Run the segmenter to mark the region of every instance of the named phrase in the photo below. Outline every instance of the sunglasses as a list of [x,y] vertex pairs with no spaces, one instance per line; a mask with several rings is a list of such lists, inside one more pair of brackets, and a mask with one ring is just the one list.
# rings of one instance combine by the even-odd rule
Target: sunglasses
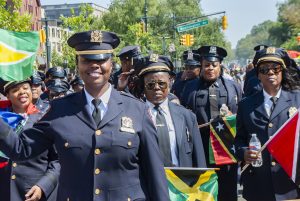
[[258,72],[262,74],[267,75],[271,69],[275,75],[276,74],[277,74],[283,70],[282,66],[278,64],[274,64],[270,65],[260,65],[258,69]]
[[164,90],[168,88],[168,84],[167,82],[159,81],[153,81],[155,82],[150,82],[145,84],[145,88],[148,90],[154,90],[156,86],[156,84],[158,85],[160,89]]

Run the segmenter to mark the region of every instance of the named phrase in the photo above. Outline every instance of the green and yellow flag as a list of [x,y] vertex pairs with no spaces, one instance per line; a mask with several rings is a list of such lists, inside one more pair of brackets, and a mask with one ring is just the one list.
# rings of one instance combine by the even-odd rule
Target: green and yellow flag
[[7,81],[18,81],[26,79],[32,75],[33,68],[33,64],[35,60],[37,51],[39,47],[39,36],[38,32],[16,32],[0,29],[0,77]]
[[218,186],[217,175],[214,170],[205,170],[205,168],[189,168],[191,169],[183,168],[170,168],[172,169],[165,168],[166,175],[168,182],[169,193],[171,201],[217,201],[218,190]]

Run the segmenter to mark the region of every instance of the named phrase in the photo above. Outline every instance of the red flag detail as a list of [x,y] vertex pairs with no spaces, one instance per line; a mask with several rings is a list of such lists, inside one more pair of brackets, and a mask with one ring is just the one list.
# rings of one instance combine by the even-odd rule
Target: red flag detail
[[297,143],[297,142],[299,138],[299,127],[298,123],[299,117],[299,110],[298,110],[296,115],[289,119],[276,133],[272,139],[267,146],[267,147],[269,151],[276,160],[286,172],[288,176],[292,178],[293,167],[294,161],[294,150],[298,151]]
[[6,109],[11,106],[11,101],[9,100],[1,100],[0,103],[0,109]]

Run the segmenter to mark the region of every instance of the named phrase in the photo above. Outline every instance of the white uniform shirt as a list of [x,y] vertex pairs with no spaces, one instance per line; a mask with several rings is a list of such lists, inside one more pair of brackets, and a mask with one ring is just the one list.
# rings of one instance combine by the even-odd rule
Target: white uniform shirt
[[[268,116],[270,117],[271,113],[271,108],[273,104],[273,103],[271,100],[272,95],[271,97],[263,88],[264,102],[264,106]],[[277,100],[280,96],[281,92],[281,88],[280,88],[275,97],[277,97]]]

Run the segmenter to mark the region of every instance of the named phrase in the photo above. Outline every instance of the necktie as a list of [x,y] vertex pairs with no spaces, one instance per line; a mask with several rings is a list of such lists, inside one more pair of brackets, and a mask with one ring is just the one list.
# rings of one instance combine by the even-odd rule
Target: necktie
[[101,102],[101,100],[99,99],[94,99],[93,98],[92,103],[94,106],[95,107],[93,111],[92,116],[97,126],[98,124],[99,126],[99,124],[101,120],[101,112],[99,108],[99,106]]
[[166,167],[171,167],[172,165],[171,153],[170,142],[169,133],[167,123],[165,118],[159,106],[155,106],[154,108],[157,112],[156,119],[156,125],[158,137],[158,142],[160,151],[163,156],[163,160],[165,168]]
[[219,114],[218,103],[217,97],[216,88],[213,83],[209,88],[209,95],[210,111],[210,118],[212,119],[216,118]]
[[271,97],[270,100],[272,101],[272,105],[270,109],[270,115],[271,115],[274,109],[278,99],[277,97]]

